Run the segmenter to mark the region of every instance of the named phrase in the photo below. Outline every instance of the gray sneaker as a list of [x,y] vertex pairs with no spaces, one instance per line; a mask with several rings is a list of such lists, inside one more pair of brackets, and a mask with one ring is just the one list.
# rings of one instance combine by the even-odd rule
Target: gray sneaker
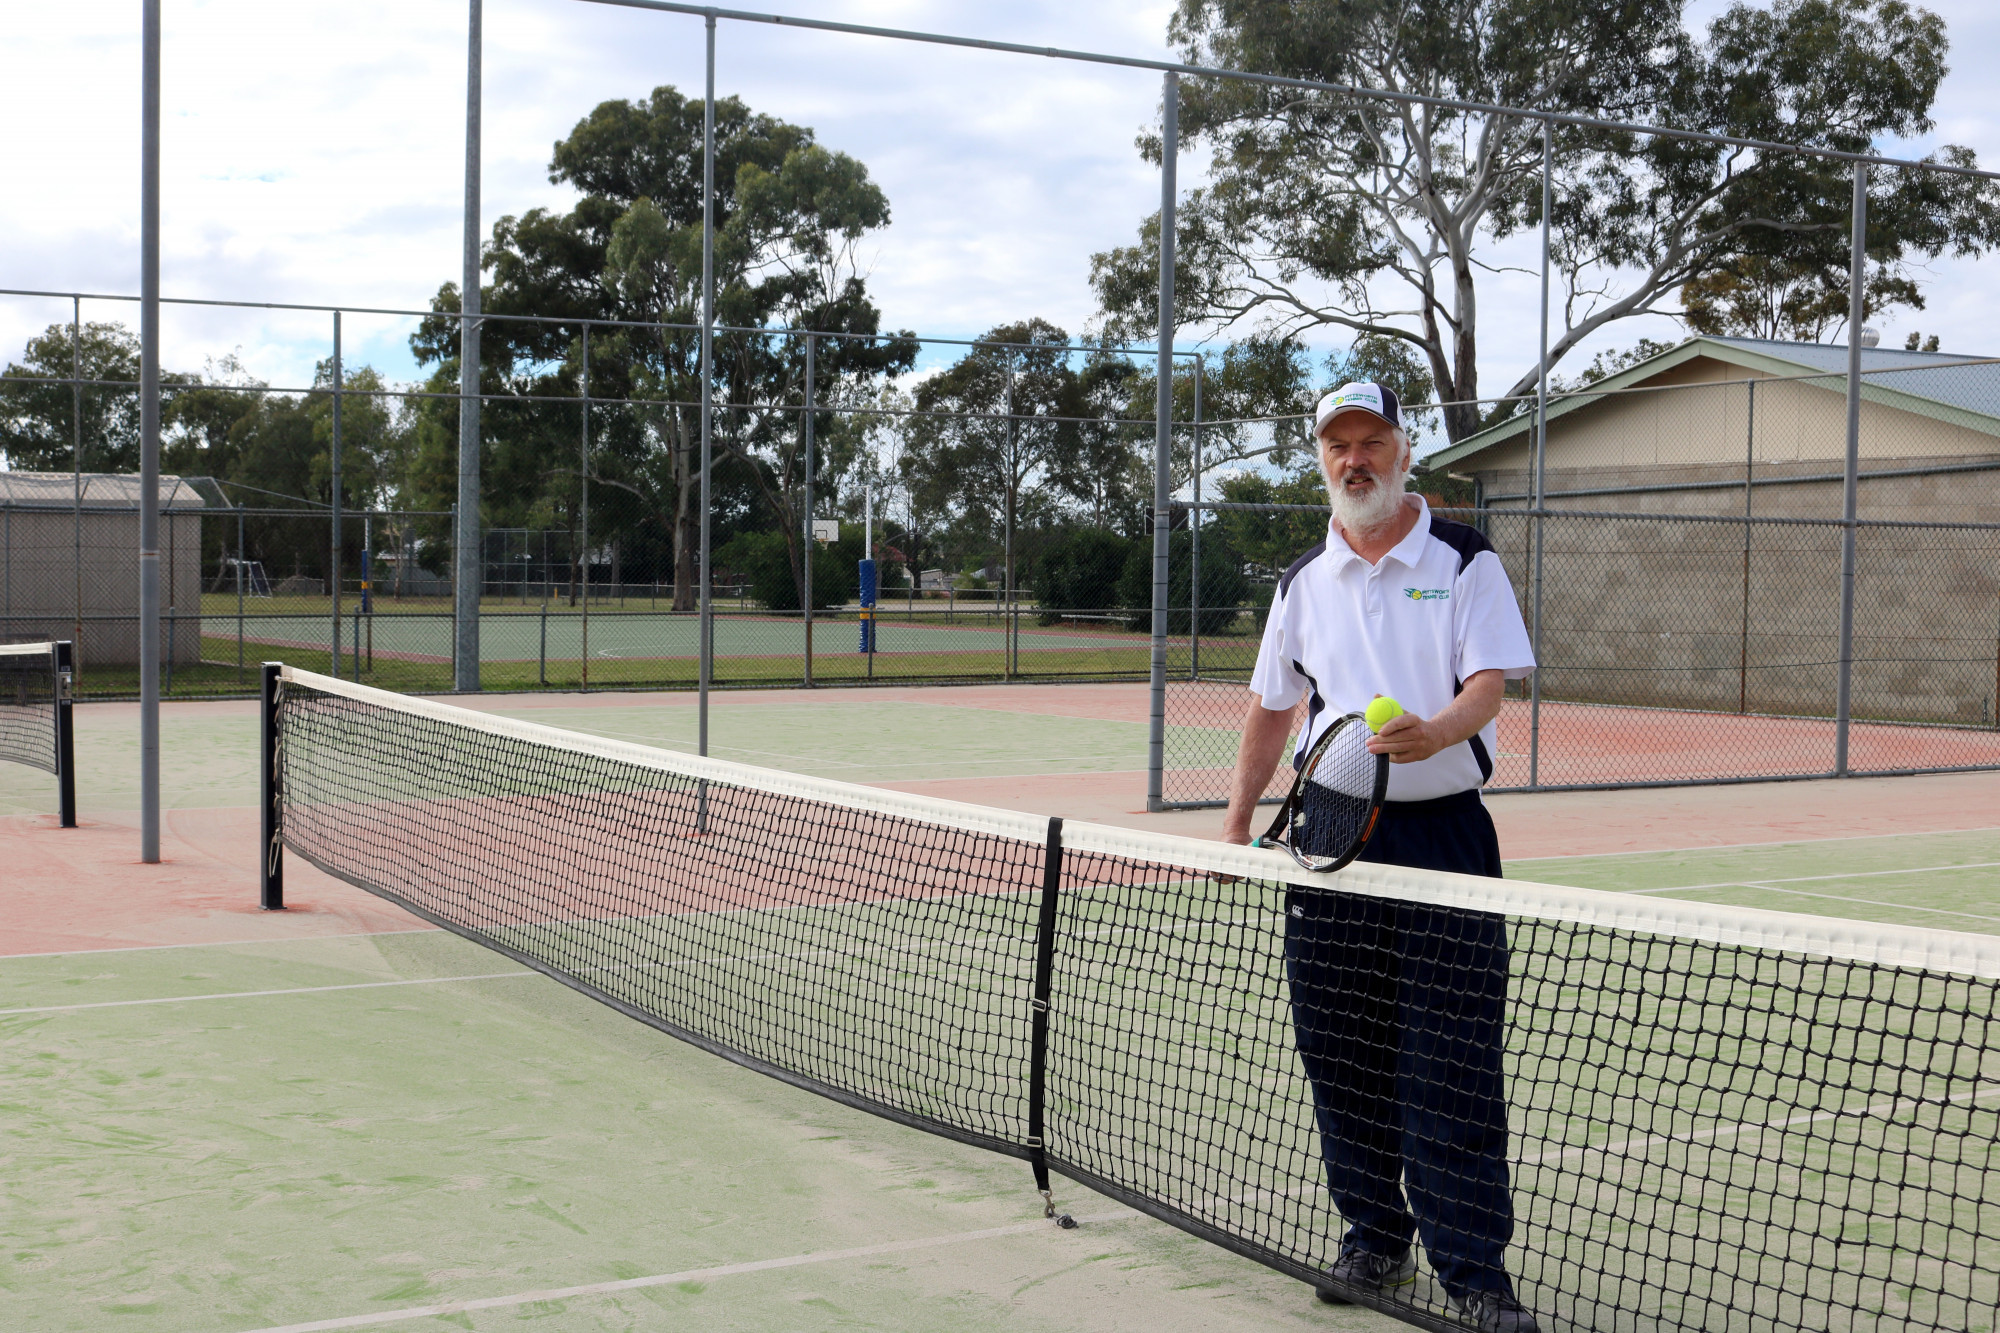
[[[1339,1286],[1367,1293],[1381,1294],[1392,1288],[1410,1285],[1415,1281],[1416,1263],[1413,1251],[1406,1251],[1398,1257],[1380,1255],[1347,1245],[1327,1271],[1329,1279]],[[1346,1304],[1350,1303],[1336,1288],[1320,1287],[1316,1289],[1319,1300],[1331,1304]]]
[[1509,1292],[1475,1292],[1454,1300],[1471,1324],[1480,1333],[1540,1333],[1539,1325],[1532,1314]]

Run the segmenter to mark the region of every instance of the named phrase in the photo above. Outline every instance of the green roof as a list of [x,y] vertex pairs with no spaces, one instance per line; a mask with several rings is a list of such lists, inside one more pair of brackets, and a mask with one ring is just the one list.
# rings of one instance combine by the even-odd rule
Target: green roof
[[[1862,399],[2000,437],[2000,361],[1954,354],[1909,352],[1895,349],[1865,348],[1862,354],[1863,382]],[[1757,339],[1698,336],[1591,385],[1586,393],[1552,398],[1547,414],[1550,421],[1595,403],[1599,395],[1634,386],[1702,356],[1768,376],[1781,377],[1820,374],[1826,377],[1802,381],[1844,396],[1846,385],[1844,371],[1847,353],[1845,345],[1811,344]],[[1528,410],[1421,459],[1427,468],[1442,469],[1532,430],[1535,417]],[[1970,367],[1969,372],[1941,373],[1956,367]]]

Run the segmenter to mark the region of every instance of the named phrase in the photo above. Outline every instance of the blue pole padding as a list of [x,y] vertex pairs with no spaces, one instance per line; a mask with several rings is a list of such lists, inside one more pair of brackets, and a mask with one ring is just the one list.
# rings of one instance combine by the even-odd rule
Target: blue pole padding
[[872,559],[862,559],[859,563],[860,638],[859,651],[872,654],[875,650],[875,634],[874,611],[878,595],[878,580],[877,563]]

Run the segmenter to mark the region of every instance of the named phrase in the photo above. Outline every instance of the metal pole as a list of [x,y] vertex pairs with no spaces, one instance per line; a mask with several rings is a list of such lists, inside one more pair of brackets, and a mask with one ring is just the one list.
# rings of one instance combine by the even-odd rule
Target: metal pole
[[1197,354],[1193,364],[1192,498],[1195,506],[1189,513],[1191,542],[1190,593],[1190,655],[1189,680],[1199,680],[1200,622],[1199,580],[1201,552],[1200,548],[1202,456],[1202,358]]
[[1748,633],[1750,622],[1750,577],[1752,538],[1752,513],[1754,482],[1754,448],[1755,380],[1746,380],[1746,464],[1744,498],[1744,523],[1742,565],[1742,614],[1739,663],[1739,714],[1747,713],[1747,685]]
[[805,346],[803,438],[804,466],[804,514],[805,538],[802,563],[803,580],[802,597],[804,636],[804,659],[803,682],[806,688],[813,688],[813,626],[812,563],[816,540],[813,529],[814,503],[813,493],[815,428],[815,336],[807,331]]
[[337,679],[341,676],[342,600],[341,596],[342,414],[341,314],[337,311],[333,312],[332,419],[330,454],[330,523],[328,581],[331,600],[330,674]]
[[1004,457],[1009,476],[1004,531],[1004,553],[999,607],[1002,617],[1000,624],[1003,635],[1003,680],[1012,681],[1015,668],[1011,627],[1011,606],[1013,575],[1016,493],[1015,477],[1016,443],[1014,412],[1014,370],[1009,365],[1003,400],[1004,416]]
[[475,692],[481,688],[479,608],[483,586],[483,543],[481,537],[481,427],[480,330],[481,288],[480,201],[482,0],[469,0],[468,55],[460,341],[460,424],[455,532],[454,649],[454,690]]
[[73,440],[73,558],[74,600],[73,654],[82,646],[83,570],[81,518],[82,474],[82,394],[80,354],[80,296],[73,298],[72,341]]
[[141,311],[141,452],[139,510],[139,612],[141,861],[150,865],[160,861],[159,722],[160,677],[159,458],[160,400],[159,252],[160,204],[161,0],[142,0]]
[[1178,75],[1163,75],[1162,158],[1158,264],[1158,336],[1156,366],[1156,432],[1154,454],[1153,594],[1152,599],[1147,809],[1152,812],[1163,809],[1168,587],[1171,476],[1172,366],[1174,296],[1176,172],[1178,145]]
[[283,910],[282,793],[282,752],[279,734],[279,714],[281,695],[281,663],[265,662],[261,669],[260,783],[261,836],[260,841],[260,907],[265,910]]
[[546,685],[547,620],[550,589],[550,575],[547,550],[547,527],[542,530],[542,592],[540,618],[540,633],[538,655],[538,683]]
[[60,828],[77,828],[77,807],[73,723],[74,643],[59,640],[51,646],[56,684],[55,713],[59,819]]
[[245,577],[244,558],[245,551],[244,530],[244,506],[239,502],[236,507],[237,529],[236,583],[237,601],[237,633],[236,638],[237,660],[237,682],[240,687],[244,682]]
[[1534,457],[1534,497],[1532,591],[1531,625],[1532,649],[1536,667],[1530,678],[1531,703],[1529,788],[1539,786],[1539,758],[1543,632],[1543,580],[1546,527],[1540,511],[1544,508],[1549,357],[1548,352],[1550,296],[1550,214],[1552,203],[1552,126],[1546,119],[1542,125],[1542,158],[1540,328]]
[[590,558],[588,488],[590,457],[589,322],[584,322],[582,335],[580,384],[582,404],[580,503],[580,523],[583,545],[582,557],[581,650],[581,689],[587,693],[589,686],[589,647],[588,643],[589,615]]
[[[714,235],[715,117],[715,60],[716,18],[711,12],[706,18],[706,80],[704,110],[703,170],[701,380],[700,391],[700,481],[698,663],[698,753],[705,756],[709,749],[709,695],[712,669],[711,502],[713,333],[715,320],[713,282]],[[705,828],[706,788],[701,793],[701,816]]]
[[1861,378],[1861,334],[1865,313],[1865,273],[1867,209],[1867,166],[1859,161],[1854,166],[1848,331],[1846,449],[1843,491],[1843,536],[1834,772],[1836,776],[1848,776],[1852,699],[1853,637],[1857,553],[1856,546]]

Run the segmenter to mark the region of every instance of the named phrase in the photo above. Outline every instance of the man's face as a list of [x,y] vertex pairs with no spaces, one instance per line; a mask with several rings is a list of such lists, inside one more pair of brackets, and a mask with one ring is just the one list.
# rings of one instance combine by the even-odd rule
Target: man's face
[[1381,493],[1393,487],[1398,492],[1406,464],[1403,447],[1392,428],[1385,420],[1367,411],[1347,411],[1331,419],[1319,437],[1320,458],[1329,493],[1338,508],[1343,498],[1360,510],[1382,504]]

